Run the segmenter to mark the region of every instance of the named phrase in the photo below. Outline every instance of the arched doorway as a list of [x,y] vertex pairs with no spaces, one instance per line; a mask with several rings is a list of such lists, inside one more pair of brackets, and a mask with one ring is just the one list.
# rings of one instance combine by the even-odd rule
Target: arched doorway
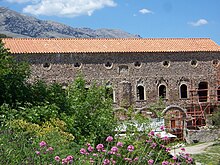
[[180,107],[175,105],[170,105],[172,106],[168,106],[162,113],[164,117],[166,130],[170,133],[175,135],[179,138],[184,138],[185,123],[186,115],[186,110]]

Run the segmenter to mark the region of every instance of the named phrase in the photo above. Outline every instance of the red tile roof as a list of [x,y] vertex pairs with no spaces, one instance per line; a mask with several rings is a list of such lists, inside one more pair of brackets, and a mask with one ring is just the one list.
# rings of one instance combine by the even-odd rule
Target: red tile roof
[[215,42],[210,39],[206,38],[169,38],[139,39],[130,38],[128,39],[83,39],[79,38],[63,39],[58,39],[26,38],[5,38],[7,39],[2,39],[5,44],[5,47],[10,49],[10,52],[15,54],[18,53],[96,53],[119,52],[177,52],[188,52],[211,51],[220,51],[220,47]]

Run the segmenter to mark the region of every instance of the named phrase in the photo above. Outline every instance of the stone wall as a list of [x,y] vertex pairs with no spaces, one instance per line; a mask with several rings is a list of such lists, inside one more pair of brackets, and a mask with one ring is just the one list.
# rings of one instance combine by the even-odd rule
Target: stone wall
[[[179,88],[181,84],[186,84],[188,88],[198,88],[199,82],[203,81],[208,82],[209,88],[216,88],[216,77],[218,66],[213,64],[213,60],[220,59],[220,53],[210,52],[183,52],[181,53],[99,53],[63,54],[24,54],[14,55],[18,61],[28,61],[31,65],[32,74],[31,81],[38,79],[42,79],[49,83],[54,82],[58,82],[66,85],[72,82],[76,77],[80,73],[84,75],[89,86],[94,81],[103,84],[111,84],[113,87],[116,105],[123,105],[122,100],[125,95],[129,95],[125,98],[129,100],[129,104],[133,104],[133,102],[138,109],[158,100],[158,89],[161,84],[165,85],[167,89],[166,99],[163,101],[168,105],[173,104],[182,106],[191,99],[180,99],[179,92]],[[137,86],[140,85],[144,87],[145,95],[144,100],[137,100]],[[126,81],[126,87],[121,85]],[[211,93],[214,95],[217,93]]]
[[192,144],[190,143],[204,142],[208,142],[216,140],[219,138],[220,138],[220,129],[203,129],[199,130],[187,130],[186,132],[186,136],[185,138],[187,143]]

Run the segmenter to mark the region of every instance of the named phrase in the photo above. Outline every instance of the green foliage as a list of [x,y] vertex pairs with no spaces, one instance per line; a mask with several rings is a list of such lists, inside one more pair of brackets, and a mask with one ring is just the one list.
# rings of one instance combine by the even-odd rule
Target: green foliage
[[10,37],[4,34],[0,34],[0,38],[13,38],[11,37]]
[[58,117],[58,112],[59,108],[55,105],[53,104],[49,105],[51,104],[48,105],[38,106],[25,107],[18,107],[19,118],[21,118],[29,122],[37,124],[41,124],[45,122],[51,120],[49,119]]
[[70,108],[65,112],[67,116],[64,115],[64,119],[69,126],[68,127],[71,133],[75,135],[77,141],[83,141],[87,140],[88,141],[99,142],[103,140],[102,137],[106,136],[114,131],[116,122],[115,121],[113,114],[112,104],[112,100],[106,97],[106,89],[102,86],[98,86],[94,83],[89,89],[85,89],[85,81],[82,77],[78,77],[72,85],[67,90],[68,94],[67,98]]
[[0,87],[1,85],[0,92],[0,104],[1,106],[4,102],[15,108],[18,102],[23,104],[25,103],[28,96],[28,89],[26,81],[30,73],[29,66],[25,63],[19,63],[14,60],[7,49],[4,48],[4,45],[0,39]]
[[149,106],[148,110],[152,112],[155,116],[156,117],[162,117],[162,112],[166,107],[165,103],[164,103],[162,98],[161,98],[155,103],[153,103],[153,104]]
[[[58,155],[65,156],[73,151],[73,144],[74,136],[66,131],[66,123],[58,119],[52,119],[40,125],[36,124],[33,124],[24,120],[13,120],[7,123],[6,127],[1,127],[0,132],[0,164],[42,164],[42,162],[50,162],[55,157],[53,156]],[[48,152],[47,149],[52,146],[46,146],[46,148],[39,148],[39,141],[45,140],[52,145],[55,151]],[[39,151],[42,153],[38,155],[34,152]]]
[[29,88],[31,93],[28,99],[28,102],[34,105],[54,104],[58,107],[59,107],[59,111],[60,113],[67,109],[66,93],[65,90],[63,90],[61,85],[56,83],[50,84],[46,84],[46,83],[42,81],[38,81],[33,84],[31,84]]
[[204,152],[200,154],[197,154],[193,155],[193,157],[196,161],[197,162],[201,163],[203,165],[203,164],[206,165],[219,165],[220,163],[220,144],[218,141],[217,143],[212,145],[205,149],[205,154]]
[[3,129],[1,126],[0,135],[0,164],[12,164],[16,165],[21,164],[29,164],[27,163],[33,164],[34,153],[31,144],[31,139],[25,134],[27,133],[22,133],[22,132],[18,134],[8,129]]
[[220,108],[216,108],[218,109],[213,113],[211,119],[212,117],[213,125],[215,126],[219,128],[220,128]]
[[41,124],[43,123],[50,120],[52,118],[57,118],[59,109],[55,104],[51,104],[39,106],[33,106],[31,105],[24,107],[11,108],[9,105],[5,104],[4,103],[1,107],[0,105],[0,124],[4,126],[5,122],[17,119],[23,119],[29,122],[42,125]]

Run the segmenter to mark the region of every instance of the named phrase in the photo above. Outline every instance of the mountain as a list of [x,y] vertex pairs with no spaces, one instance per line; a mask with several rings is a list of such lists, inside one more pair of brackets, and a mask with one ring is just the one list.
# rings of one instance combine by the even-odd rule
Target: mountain
[[57,22],[40,20],[36,18],[29,16],[24,15],[8,9],[9,8],[0,7],[0,33],[8,36],[18,38],[16,37],[28,38],[26,37],[37,38],[140,38],[140,36],[139,35],[135,35],[125,32],[121,30],[113,29],[98,29],[96,30],[88,28],[74,28]]

